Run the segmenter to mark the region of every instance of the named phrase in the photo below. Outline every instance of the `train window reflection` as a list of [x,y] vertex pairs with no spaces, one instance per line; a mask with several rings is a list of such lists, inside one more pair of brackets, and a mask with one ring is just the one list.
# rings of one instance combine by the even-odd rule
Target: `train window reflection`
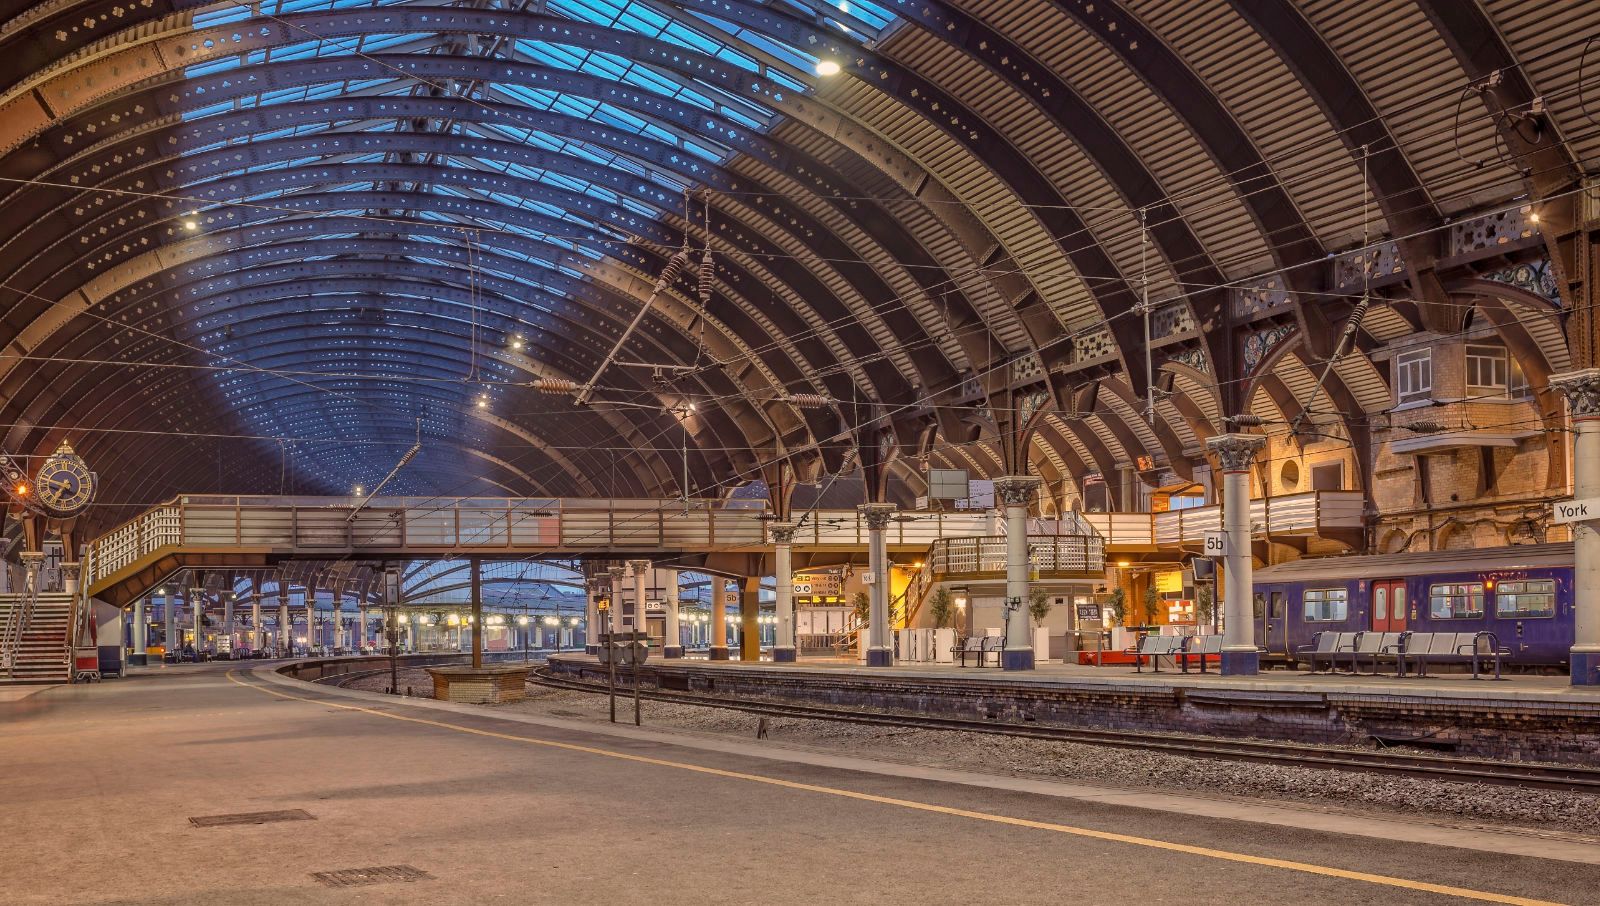
[[1536,618],[1553,617],[1556,613],[1554,580],[1501,581],[1496,589],[1496,612],[1500,618]]
[[1472,583],[1448,583],[1432,585],[1430,592],[1430,618],[1445,620],[1452,619],[1478,619],[1484,617],[1484,588],[1481,582]]
[[1344,621],[1347,616],[1347,590],[1343,588],[1308,589],[1303,592],[1304,621],[1309,622],[1323,622]]

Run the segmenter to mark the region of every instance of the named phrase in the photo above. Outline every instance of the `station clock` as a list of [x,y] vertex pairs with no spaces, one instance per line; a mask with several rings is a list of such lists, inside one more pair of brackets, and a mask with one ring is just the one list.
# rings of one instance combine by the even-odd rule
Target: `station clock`
[[76,454],[68,442],[64,441],[41,465],[35,479],[36,499],[53,513],[63,516],[74,515],[83,511],[92,502],[97,486],[97,478],[81,457]]

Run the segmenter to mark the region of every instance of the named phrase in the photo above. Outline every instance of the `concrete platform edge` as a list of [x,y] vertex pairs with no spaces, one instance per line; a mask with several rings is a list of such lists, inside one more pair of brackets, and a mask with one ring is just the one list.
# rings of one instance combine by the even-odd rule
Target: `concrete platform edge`
[[373,705],[385,704],[461,714],[477,718],[622,739],[657,742],[682,748],[873,774],[1008,791],[1189,816],[1202,815],[1269,826],[1290,827],[1356,836],[1450,847],[1467,850],[1600,865],[1600,847],[1590,843],[1555,841],[1510,830],[1503,832],[1353,815],[1329,814],[1314,807],[1298,808],[1267,803],[1082,785],[1058,781],[976,773],[827,754],[770,743],[753,744],[735,740],[693,736],[624,725],[610,726],[492,710],[479,706],[401,697],[308,683],[279,674],[271,665],[251,668],[250,676],[299,693],[316,692]]

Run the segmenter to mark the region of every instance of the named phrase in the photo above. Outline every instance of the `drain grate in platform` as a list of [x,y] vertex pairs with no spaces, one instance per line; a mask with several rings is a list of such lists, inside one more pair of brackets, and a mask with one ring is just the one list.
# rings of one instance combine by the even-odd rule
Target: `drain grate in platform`
[[422,880],[432,880],[433,876],[424,871],[408,865],[397,865],[311,873],[312,877],[328,887],[347,887],[396,882],[412,882]]
[[254,825],[281,821],[314,820],[314,816],[301,809],[284,810],[192,817],[188,818],[192,825],[198,827],[208,827],[242,825]]

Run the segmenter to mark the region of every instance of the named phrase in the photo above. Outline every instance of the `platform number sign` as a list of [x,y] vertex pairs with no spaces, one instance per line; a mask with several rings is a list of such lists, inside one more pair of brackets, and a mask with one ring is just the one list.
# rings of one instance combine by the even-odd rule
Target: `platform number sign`
[[1225,532],[1208,532],[1204,534],[1202,556],[1217,558],[1225,556],[1227,549]]

